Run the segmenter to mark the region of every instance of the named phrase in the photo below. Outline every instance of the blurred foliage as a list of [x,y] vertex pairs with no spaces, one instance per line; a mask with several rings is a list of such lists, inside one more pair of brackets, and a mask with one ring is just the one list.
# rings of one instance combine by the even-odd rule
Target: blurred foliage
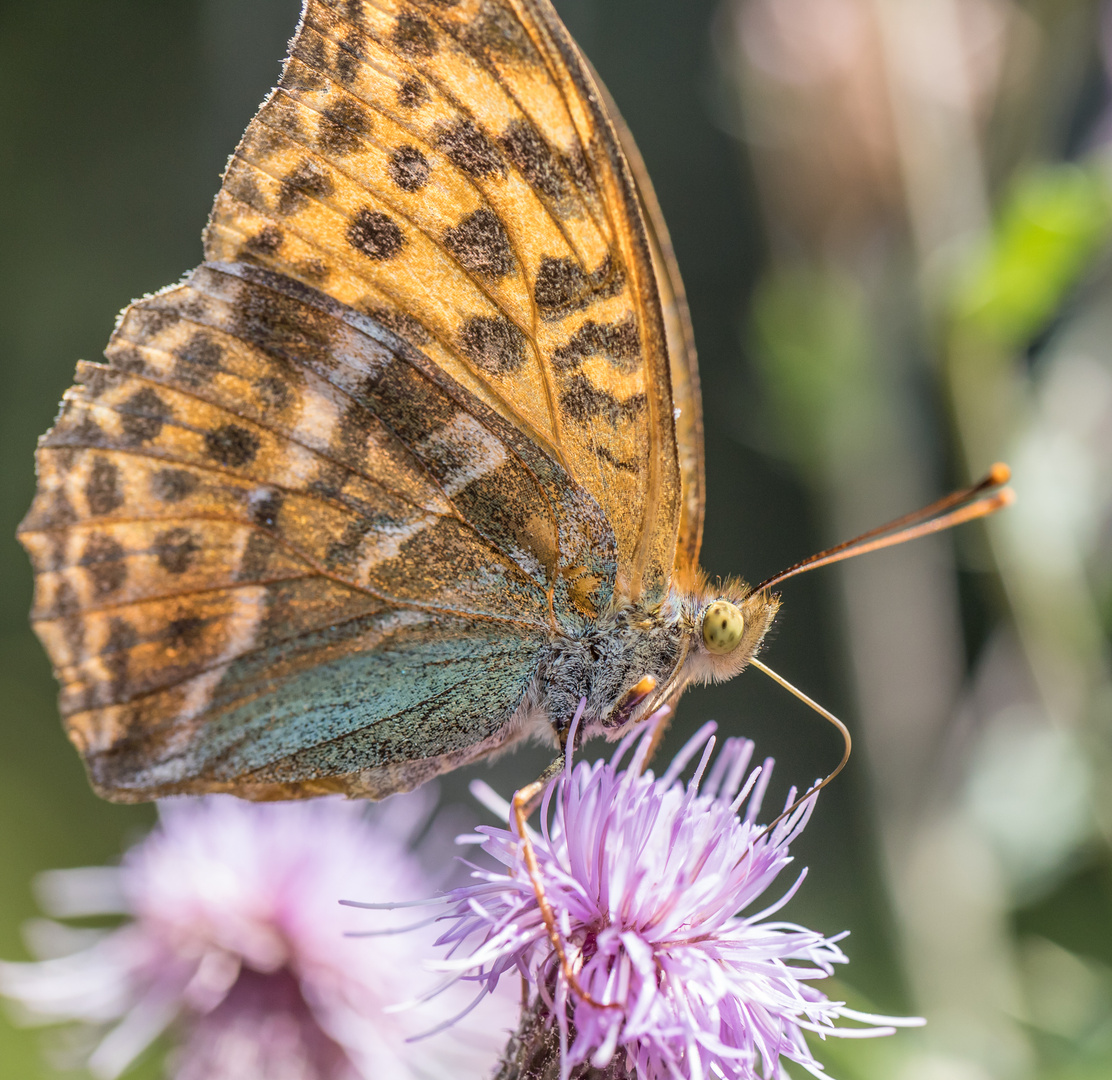
[[859,284],[849,275],[807,267],[792,267],[766,275],[753,296],[751,312],[752,353],[757,360],[766,402],[771,409],[774,447],[813,476],[830,454],[853,456],[868,444],[879,405],[875,391],[874,349],[865,298]]
[[[868,1047],[829,1040],[822,1053],[832,1074],[848,1078],[1056,1078],[1112,1076],[1112,687],[1108,614],[1112,585],[1112,175],[1109,165],[1112,8],[1100,2],[798,0],[731,0],[723,5],[723,73],[734,85],[772,249],[746,318],[746,337],[759,391],[747,412],[771,423],[758,437],[799,469],[834,541],[909,507],[891,496],[899,488],[939,494],[945,482],[973,479],[995,459],[1012,459],[1018,503],[982,531],[965,529],[932,551],[926,544],[843,568],[845,640],[873,780],[877,827],[902,968],[928,1028]],[[958,671],[951,642],[965,639]]]
[[1112,225],[1112,186],[1106,162],[1097,161],[1078,164],[1040,165],[1020,172],[1006,191],[985,249],[959,277],[953,303],[954,332],[973,334],[1002,349],[1022,350],[1057,313],[1066,295],[1090,268],[1095,257],[1105,250]]

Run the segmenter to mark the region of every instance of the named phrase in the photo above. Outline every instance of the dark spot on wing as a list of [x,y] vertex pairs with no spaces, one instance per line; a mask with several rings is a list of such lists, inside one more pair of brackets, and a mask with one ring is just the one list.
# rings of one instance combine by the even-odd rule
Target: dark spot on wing
[[105,647],[101,654],[102,661],[110,676],[108,688],[108,702],[122,701],[128,678],[129,651],[138,643],[138,635],[133,625],[126,620],[117,617],[110,620],[108,636]]
[[192,647],[201,636],[206,621],[196,616],[186,616],[174,620],[169,623],[165,632],[165,642],[170,649],[187,649]]
[[62,580],[56,589],[53,605],[53,614],[62,621],[62,631],[67,645],[74,657],[84,651],[85,621],[79,616],[80,602],[69,581]]
[[526,338],[517,326],[504,317],[472,316],[465,322],[461,334],[461,347],[466,356],[481,369],[490,373],[501,375],[511,373],[521,368],[525,361],[526,353]]
[[138,331],[138,336],[145,338],[155,337],[176,324],[180,321],[181,316],[177,309],[149,306],[145,303],[137,305],[128,310],[126,323],[134,322]]
[[84,490],[90,513],[94,515],[107,515],[122,505],[124,500],[119,484],[119,470],[115,464],[98,456],[93,462]]
[[81,608],[81,603],[70,582],[64,578],[58,582],[53,599],[51,609],[52,614],[57,617],[66,618],[77,614]]
[[142,373],[145,369],[146,363],[140,350],[135,346],[115,340],[107,351],[109,361],[112,367],[128,373]]
[[273,543],[264,533],[252,532],[249,538],[243,554],[241,563],[236,574],[236,581],[256,581],[266,576],[270,560],[275,551]]
[[578,189],[597,195],[596,185],[583,147],[577,141],[568,154],[560,156]]
[[436,145],[457,167],[472,177],[479,178],[503,172],[504,166],[497,149],[472,121],[463,119],[450,126],[441,126],[437,132]]
[[258,451],[260,443],[257,435],[247,429],[235,424],[226,424],[205,434],[205,445],[208,456],[220,464],[228,467],[237,468],[250,464],[254,459]]
[[76,377],[76,383],[84,387],[85,395],[89,400],[94,400],[100,396],[108,389],[120,383],[123,378],[123,371],[98,364],[90,364],[80,370]]
[[328,66],[327,52],[324,40],[315,32],[306,27],[305,31],[296,39],[297,48],[294,55],[309,67],[316,69],[324,69]]
[[559,201],[568,195],[568,184],[554,153],[532,124],[525,120],[515,120],[508,125],[499,142],[509,160],[519,170],[534,189],[553,200]]
[[391,39],[400,52],[410,57],[426,58],[434,54],[438,47],[436,35],[431,25],[424,19],[412,12],[403,12],[396,20]]
[[389,169],[391,179],[395,185],[407,192],[418,192],[427,183],[430,172],[430,166],[426,157],[417,147],[410,145],[403,145],[395,148],[391,154]]
[[64,403],[57,422],[44,439],[42,445],[52,447],[95,447],[105,445],[108,441],[104,431],[84,407],[79,409],[74,401]]
[[[335,457],[346,462],[364,462],[367,454],[367,433],[373,422],[373,415],[361,401],[354,400],[344,409],[331,441]],[[351,470],[335,462],[329,469],[321,468],[317,476],[326,480],[338,493],[351,477]]]
[[256,177],[247,167],[239,167],[242,158],[237,157],[235,163],[237,167],[231,169],[225,180],[225,188],[229,195],[242,202],[262,212],[266,211],[267,205]]
[[554,351],[552,359],[556,371],[568,371],[578,367],[583,360],[596,355],[603,355],[614,368],[627,374],[637,370],[641,363],[641,345],[635,318],[631,315],[620,323],[599,324],[588,319],[566,343]]
[[364,208],[357,213],[347,230],[346,236],[350,245],[369,258],[378,261],[386,260],[397,254],[406,242],[398,225],[388,216],[380,212]]
[[449,421],[459,410],[441,390],[406,363],[387,366],[379,376],[368,376],[356,396],[357,400],[365,401],[402,441],[411,447],[421,443],[432,429]]
[[251,262],[253,257],[271,256],[276,253],[281,246],[284,238],[282,230],[272,224],[264,227],[257,233],[246,240],[239,252],[239,257],[245,261]]
[[615,455],[604,445],[596,445],[592,446],[593,451],[598,458],[607,462],[613,467],[621,471],[628,472],[632,474],[638,474],[640,470],[636,462],[627,461],[620,459]]
[[368,306],[363,309],[368,315],[387,329],[414,344],[419,346],[428,344],[431,340],[431,336],[423,324],[413,317],[397,309],[390,309],[379,306]]
[[[328,499],[333,499],[342,494],[345,485],[352,476],[351,469],[334,462],[323,462],[318,468],[315,476],[308,486],[308,491],[312,494]],[[334,435],[332,445],[336,446],[338,441],[344,438],[344,424],[353,409],[358,409],[359,405],[352,405],[341,417],[340,431]]]
[[357,25],[363,25],[365,18],[363,0],[343,0],[335,5],[343,17]]
[[265,528],[275,528],[283,501],[283,494],[280,490],[272,488],[259,488],[252,491],[248,497],[248,504],[253,524]]
[[555,319],[576,310],[586,308],[598,300],[616,295],[624,287],[624,277],[608,255],[594,272],[586,273],[574,259],[545,257],[541,262],[534,288],[534,299],[544,318]]
[[282,181],[279,192],[278,211],[283,216],[295,213],[305,208],[312,199],[325,198],[332,194],[334,187],[333,181],[316,161],[307,157],[297,164],[294,168]]
[[174,377],[191,387],[203,385],[220,369],[223,353],[222,347],[204,330],[192,334],[188,341],[176,350],[175,355]]
[[347,524],[338,538],[330,545],[326,555],[326,565],[333,569],[351,564],[358,552],[364,539],[368,533],[399,524],[395,520],[385,515],[364,516]]
[[[267,109],[268,124],[258,126],[252,134],[252,142],[254,151],[268,158],[280,158],[283,165],[291,160],[290,153],[292,143],[304,145],[313,138],[302,111],[290,107],[282,98]],[[243,156],[239,154],[240,160],[247,160]]]
[[372,124],[367,111],[352,100],[343,98],[322,112],[318,127],[318,139],[321,146],[326,152],[338,155],[352,153],[362,149],[362,136],[369,134],[372,129]]
[[290,402],[291,394],[289,387],[282,379],[272,376],[266,376],[257,381],[256,388],[260,397],[268,408],[278,410],[285,408]]
[[128,398],[120,408],[122,429],[127,440],[134,444],[141,444],[157,438],[161,432],[164,420],[171,415],[171,410],[153,389],[146,387],[137,391]]
[[51,495],[44,499],[45,505],[39,504],[34,508],[40,512],[35,515],[32,523],[26,524],[22,527],[32,530],[49,530],[62,528],[76,521],[77,516],[64,491],[59,488]]
[[[263,350],[282,363],[294,378],[298,366],[307,365],[326,371],[336,364],[332,349],[332,335],[337,325],[334,317],[291,296],[253,284],[245,284],[238,290],[233,310],[235,335]],[[311,290],[292,279],[286,279],[286,288],[296,292],[302,288],[307,296]]]
[[295,93],[317,91],[325,89],[329,86],[328,81],[322,73],[307,65],[304,61],[305,52],[298,52],[297,59],[302,62],[295,64],[290,64],[283,76],[279,84],[282,88]]
[[428,101],[430,96],[427,87],[421,79],[415,76],[409,76],[399,86],[397,92],[397,99],[400,106],[406,109],[412,109],[423,105]]
[[496,279],[512,273],[517,265],[505,228],[501,221],[493,211],[484,207],[467,216],[456,226],[446,230],[443,237],[444,244],[466,270]]
[[110,535],[93,534],[86,541],[79,564],[85,567],[92,580],[96,598],[102,598],[118,590],[126,580],[128,572],[125,551],[121,544]]
[[193,492],[199,483],[198,478],[193,474],[184,470],[172,468],[164,468],[153,474],[150,481],[151,492],[154,498],[162,502],[175,503],[185,498]]
[[191,531],[183,526],[161,532],[156,536],[153,549],[160,565],[169,573],[176,575],[184,573],[192,563],[195,555],[201,550],[201,544]]
[[519,63],[536,64],[540,62],[536,50],[520,22],[510,9],[495,0],[484,0],[477,17],[464,26],[460,34],[461,39],[472,52],[499,60]]
[[611,424],[633,419],[646,408],[645,394],[637,393],[622,402],[608,392],[595,386],[584,375],[575,375],[558,397],[563,412],[578,422],[587,423],[599,419],[604,419]]
[[356,34],[350,34],[347,38],[343,39],[336,48],[333,62],[334,70],[341,84],[349,88],[357,79],[363,58],[361,47]]

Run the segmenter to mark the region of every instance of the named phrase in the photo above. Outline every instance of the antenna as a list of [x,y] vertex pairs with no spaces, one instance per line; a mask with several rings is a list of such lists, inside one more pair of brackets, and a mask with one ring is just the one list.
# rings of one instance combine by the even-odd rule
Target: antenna
[[1011,473],[1007,465],[996,462],[981,481],[972,486],[952,493],[926,506],[796,563],[758,585],[754,592],[769,589],[787,579],[803,572],[899,544],[970,521],[987,516],[1012,503],[1016,497],[1011,489],[995,490],[1008,483]]
[[[916,511],[912,512],[796,563],[758,585],[753,593],[769,589],[781,582],[800,573],[905,542],[987,516],[1011,504],[1015,498],[1014,490],[1004,487],[1012,477],[1009,466],[997,462],[978,483],[950,494]],[[768,825],[758,839],[762,839],[809,798],[826,786],[843,770],[849,759],[852,747],[851,734],[842,721],[753,656],[749,662],[819,714],[837,729],[844,739],[843,758],[832,772],[797,799]]]

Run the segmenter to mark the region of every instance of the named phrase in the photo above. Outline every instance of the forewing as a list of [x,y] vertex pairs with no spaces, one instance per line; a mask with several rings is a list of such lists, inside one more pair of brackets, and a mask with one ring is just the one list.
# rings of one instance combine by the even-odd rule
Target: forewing
[[674,563],[674,582],[678,588],[689,589],[694,586],[698,570],[705,510],[705,475],[701,393],[694,336],[684,287],[666,224],[647,170],[633,136],[605,87],[594,75],[613,121],[616,133],[629,165],[641,203],[662,307],[668,352],[678,466],[681,486],[680,517]]
[[300,280],[393,328],[472,394],[545,449],[600,504],[617,537],[619,599],[661,595],[671,576],[682,506],[667,341],[650,244],[632,178],[596,86],[547,0],[309,0],[279,87],[261,109],[232,160],[206,235],[206,257],[217,262],[252,262]]
[[599,507],[552,459],[393,333],[301,284],[252,267],[203,266],[181,285],[130,307],[106,351],[109,365],[82,364],[59,418],[38,451],[39,493],[19,532],[38,572],[33,619],[62,683],[61,710],[100,790],[116,798],[147,798],[172,792],[232,789],[262,796],[337,790],[386,792],[385,774],[420,777],[483,749],[517,708],[542,643],[552,632],[578,633],[610,599],[617,559],[613,536]]

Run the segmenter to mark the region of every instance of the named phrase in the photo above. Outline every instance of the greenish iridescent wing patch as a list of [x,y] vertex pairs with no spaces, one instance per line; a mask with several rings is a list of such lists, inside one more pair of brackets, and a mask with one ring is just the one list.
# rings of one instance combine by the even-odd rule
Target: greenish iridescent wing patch
[[378,798],[411,787],[498,747],[516,734],[509,722],[531,682],[541,639],[494,624],[431,616],[412,610],[382,611],[266,648],[233,662],[211,694],[192,738],[181,738],[190,723],[142,725],[142,737],[127,739],[88,759],[92,780],[119,799],[203,788],[262,798],[312,795],[335,791]]

